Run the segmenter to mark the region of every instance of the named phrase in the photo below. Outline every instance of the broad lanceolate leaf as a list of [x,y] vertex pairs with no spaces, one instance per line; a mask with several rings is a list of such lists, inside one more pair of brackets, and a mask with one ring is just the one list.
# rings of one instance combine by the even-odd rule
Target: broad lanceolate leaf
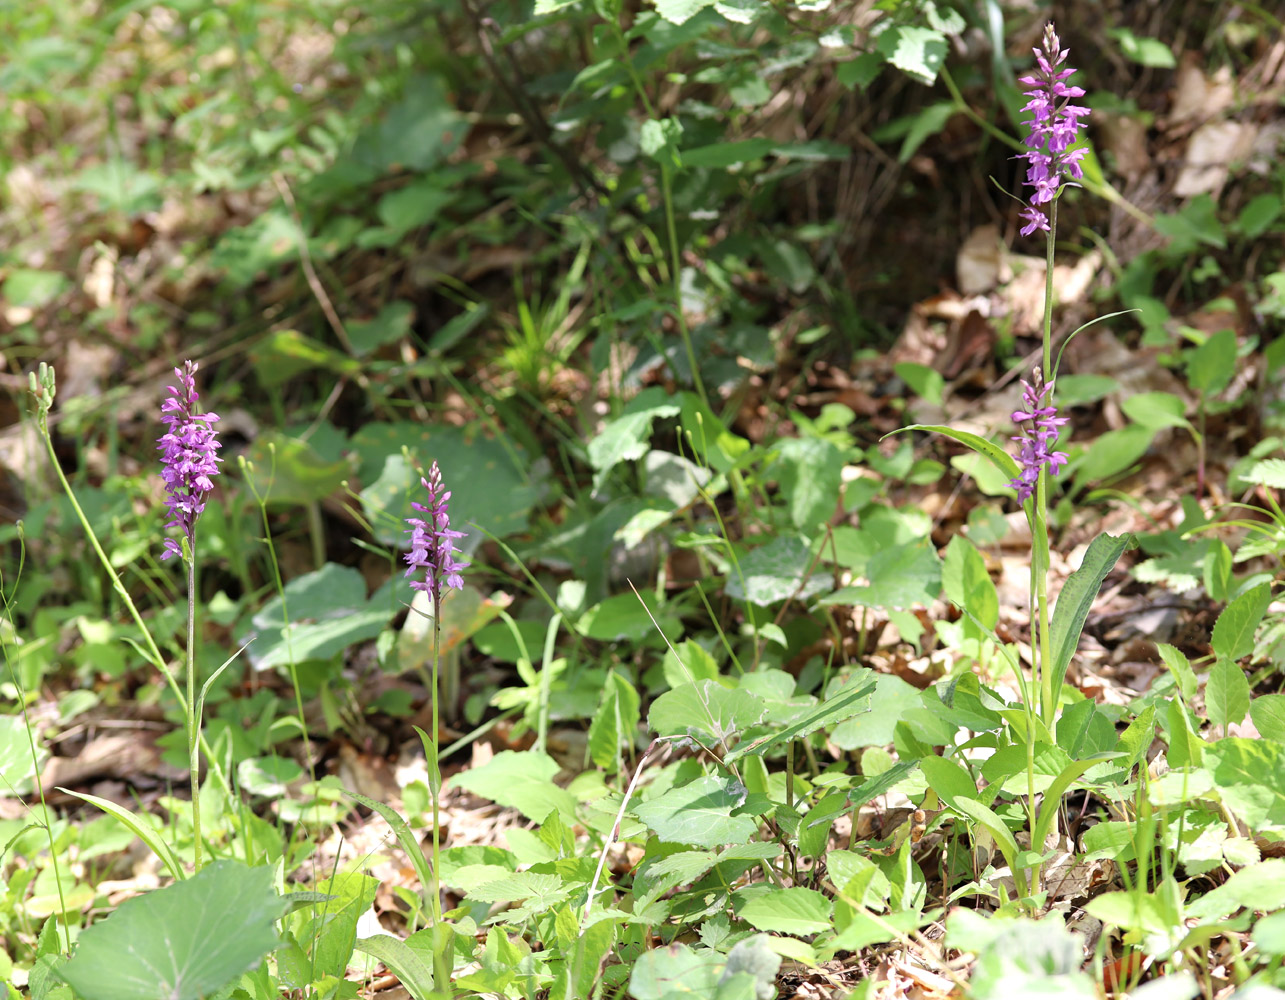
[[590,727],[588,736],[590,756],[596,765],[604,769],[610,769],[614,763],[622,740],[630,744],[640,718],[640,701],[638,693],[624,676],[613,671],[608,677],[600,707]]
[[271,867],[251,868],[234,861],[218,861],[189,879],[125,901],[112,915],[81,934],[73,957],[58,973],[85,1000],[193,1000],[213,994],[258,964],[279,943],[273,926],[288,905],[274,890],[274,875]]
[[357,940],[355,950],[371,955],[393,971],[415,1000],[428,1000],[433,990],[432,971],[427,961],[404,941],[387,934],[380,934]]
[[1103,534],[1094,539],[1087,550],[1080,568],[1067,579],[1059,595],[1050,626],[1052,653],[1053,700],[1055,704],[1072,657],[1076,651],[1083,626],[1103,581],[1127,547],[1132,543],[1132,535],[1114,536]]
[[1261,622],[1271,600],[1270,586],[1264,583],[1242,594],[1230,603],[1219,616],[1213,630],[1211,642],[1216,655],[1227,660],[1238,660],[1252,652],[1255,631]]
[[1242,669],[1234,661],[1219,658],[1211,669],[1206,688],[1206,705],[1209,723],[1220,727],[1223,735],[1228,735],[1228,727],[1243,721],[1250,708],[1250,687]]
[[994,583],[990,578],[983,558],[974,545],[962,536],[956,534],[947,546],[942,566],[942,581],[947,597],[960,608],[967,608],[986,629],[994,629],[998,619],[998,598]]
[[1157,648],[1162,660],[1173,675],[1183,698],[1189,702],[1197,690],[1197,680],[1186,655],[1175,647],[1165,643],[1158,643]]

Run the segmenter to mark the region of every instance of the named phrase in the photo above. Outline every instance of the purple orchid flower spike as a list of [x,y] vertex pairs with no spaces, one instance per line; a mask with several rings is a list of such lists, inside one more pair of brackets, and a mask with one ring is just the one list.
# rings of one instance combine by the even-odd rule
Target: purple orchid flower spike
[[465,533],[450,529],[448,506],[451,493],[444,490],[438,463],[433,462],[426,478],[421,478],[421,483],[428,494],[428,505],[412,502],[413,509],[430,516],[424,519],[411,517],[407,519],[411,536],[411,548],[404,558],[409,567],[406,576],[422,571],[425,579],[411,582],[412,589],[428,592],[435,602],[440,602],[442,587],[462,589],[464,583],[460,572],[471,564],[457,560],[454,540],[465,537]]
[[1019,502],[1025,503],[1035,492],[1041,468],[1047,466],[1051,476],[1055,476],[1070,457],[1064,452],[1050,450],[1057,440],[1059,427],[1069,422],[1069,418],[1057,416],[1056,407],[1049,403],[1054,384],[1043,385],[1039,368],[1034,371],[1034,384],[1022,379],[1024,409],[1012,413],[1011,420],[1022,427],[1023,433],[1012,438],[1021,445],[1018,456],[1021,469],[1018,476],[1008,484],[1017,491]]
[[1060,48],[1060,41],[1051,22],[1045,29],[1041,47],[1034,50],[1037,62],[1036,72],[1019,79],[1026,91],[1027,103],[1022,110],[1032,112],[1025,141],[1028,151],[1021,156],[1028,161],[1026,184],[1034,189],[1030,202],[1020,213],[1026,224],[1019,231],[1027,236],[1038,230],[1048,232],[1050,228],[1047,212],[1041,207],[1052,201],[1068,178],[1079,179],[1083,176],[1080,162],[1086,153],[1085,148],[1071,149],[1078,140],[1082,122],[1090,113],[1089,109],[1071,104],[1072,100],[1083,96],[1085,92],[1081,87],[1067,85],[1065,81],[1076,71],[1071,68],[1061,68],[1070,51]]
[[[219,473],[217,451],[221,446],[213,426],[220,418],[216,413],[197,414],[196,407],[199,396],[196,390],[194,377],[199,365],[188,359],[182,368],[173,369],[180,385],[167,387],[171,397],[163,401],[161,420],[170,428],[158,441],[158,449],[162,451],[162,477],[165,482],[170,519],[166,528],[179,527],[191,551],[197,519],[204,509],[206,497],[213,487],[212,477]],[[161,561],[184,554],[181,542],[173,538],[165,538]]]

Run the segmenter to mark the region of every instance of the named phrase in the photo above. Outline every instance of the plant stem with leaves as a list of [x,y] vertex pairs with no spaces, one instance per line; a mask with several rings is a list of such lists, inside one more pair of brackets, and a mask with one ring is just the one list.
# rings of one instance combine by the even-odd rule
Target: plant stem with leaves
[[438,463],[433,462],[426,478],[421,477],[421,484],[428,494],[428,505],[412,502],[413,509],[428,516],[407,518],[408,530],[411,534],[411,548],[404,558],[408,566],[406,577],[422,573],[424,578],[413,580],[410,587],[428,594],[432,604],[433,630],[433,658],[430,696],[433,733],[423,741],[427,758],[432,818],[431,846],[432,862],[431,885],[427,886],[434,923],[434,977],[436,990],[448,992],[451,969],[446,953],[449,942],[444,933],[440,891],[440,838],[439,797],[442,783],[437,749],[440,720],[440,624],[443,587],[463,589],[461,571],[470,564],[457,560],[454,541],[464,537],[464,533],[451,529],[448,508],[450,492],[444,490]]

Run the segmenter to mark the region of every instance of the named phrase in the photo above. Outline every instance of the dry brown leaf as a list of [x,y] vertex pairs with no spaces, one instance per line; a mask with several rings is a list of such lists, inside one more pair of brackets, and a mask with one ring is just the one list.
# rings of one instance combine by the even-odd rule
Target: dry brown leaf
[[1005,280],[1006,261],[1005,263],[1006,248],[1000,238],[998,227],[991,225],[982,225],[973,230],[958,251],[956,258],[956,269],[957,285],[961,295],[970,296],[989,291]]
[[1198,52],[1185,52],[1182,57],[1175,75],[1175,83],[1169,118],[1171,124],[1214,118],[1229,108],[1235,100],[1235,87],[1229,67],[1225,66],[1216,71],[1212,78],[1206,75],[1201,65],[1202,57]]
[[1174,186],[1174,195],[1181,197],[1191,197],[1203,193],[1218,194],[1229,178],[1231,164],[1248,159],[1253,150],[1258,131],[1256,125],[1227,121],[1215,121],[1200,126],[1189,139],[1186,156]]

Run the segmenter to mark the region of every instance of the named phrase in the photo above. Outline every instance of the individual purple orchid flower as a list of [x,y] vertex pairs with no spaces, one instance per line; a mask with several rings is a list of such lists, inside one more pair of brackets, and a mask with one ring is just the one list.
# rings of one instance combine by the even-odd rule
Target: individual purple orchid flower
[[1013,412],[1011,419],[1022,427],[1023,433],[1012,438],[1021,445],[1018,457],[1021,467],[1018,477],[1010,482],[1009,486],[1016,490],[1019,502],[1025,503],[1035,492],[1041,469],[1047,465],[1051,476],[1055,476],[1070,457],[1065,453],[1051,450],[1058,436],[1058,428],[1069,422],[1067,417],[1059,417],[1049,398],[1054,384],[1041,385],[1041,374],[1037,367],[1034,376],[1034,384],[1023,380],[1023,404],[1026,409]]
[[1027,103],[1022,110],[1032,112],[1024,142],[1029,151],[1021,155],[1028,163],[1026,183],[1034,189],[1029,204],[1019,213],[1026,224],[1020,229],[1021,235],[1029,235],[1037,230],[1048,232],[1050,228],[1047,211],[1041,207],[1054,200],[1067,178],[1080,179],[1083,175],[1080,162],[1086,152],[1085,148],[1070,149],[1078,140],[1082,119],[1090,114],[1089,109],[1071,104],[1072,100],[1083,96],[1085,92],[1081,87],[1067,85],[1065,81],[1076,71],[1072,68],[1060,69],[1070,51],[1062,48],[1052,23],[1046,25],[1041,48],[1033,49],[1037,63],[1037,71],[1018,80],[1026,90]]
[[450,529],[448,506],[451,493],[444,490],[438,463],[432,462],[426,479],[421,477],[421,483],[428,494],[428,505],[412,502],[413,509],[429,515],[428,519],[407,518],[411,538],[411,548],[404,558],[409,567],[406,576],[423,571],[424,579],[411,582],[411,588],[429,593],[435,603],[440,602],[442,587],[462,589],[464,582],[460,573],[471,563],[457,561],[454,540],[465,537],[465,533]]
[[[165,482],[170,519],[165,528],[178,527],[191,552],[197,519],[204,509],[206,497],[213,487],[211,478],[219,473],[217,451],[221,446],[213,426],[220,418],[216,413],[197,414],[196,407],[199,396],[196,390],[194,377],[199,365],[188,359],[182,368],[173,369],[180,385],[167,387],[171,397],[163,401],[161,420],[170,428],[158,441],[158,449],[162,451],[162,477]],[[161,561],[184,554],[181,541],[166,537]]]

